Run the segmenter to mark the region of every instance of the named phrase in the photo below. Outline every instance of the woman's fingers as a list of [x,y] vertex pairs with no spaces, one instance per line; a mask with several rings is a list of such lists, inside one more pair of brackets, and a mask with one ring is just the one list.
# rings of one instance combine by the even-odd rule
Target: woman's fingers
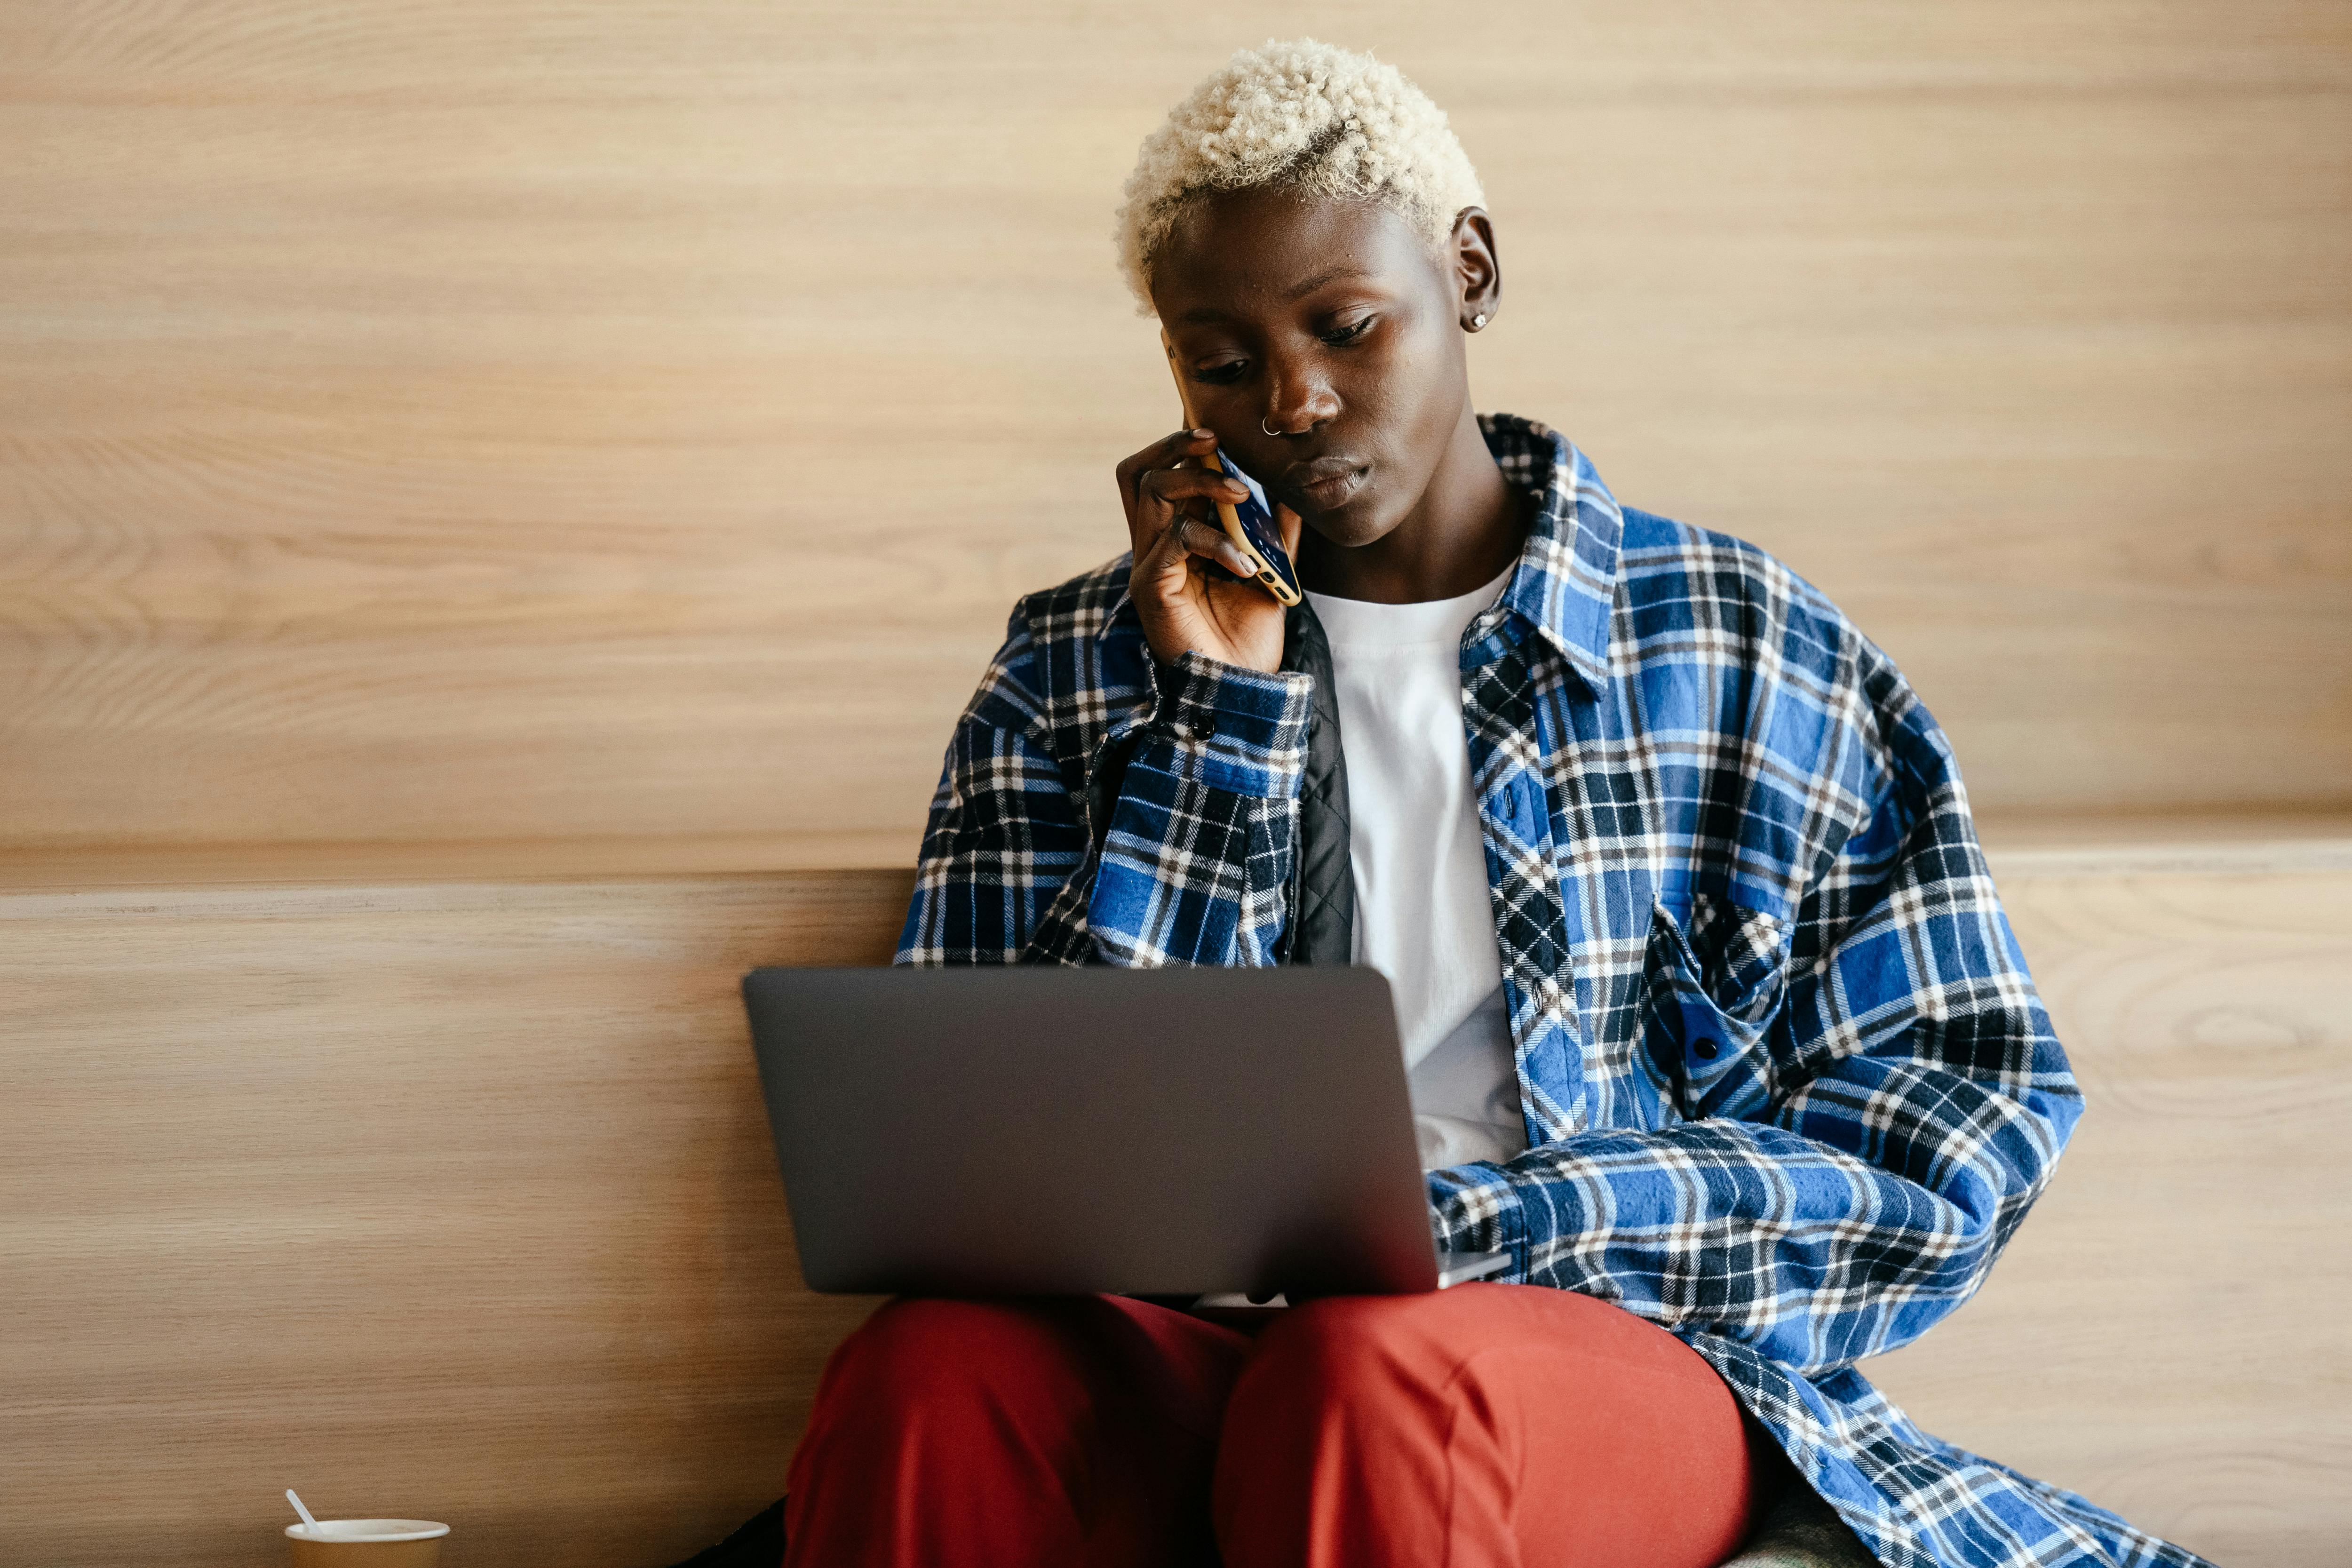
[[1194,554],[1215,560],[1236,576],[1245,580],[1255,577],[1259,568],[1255,553],[1237,544],[1221,527],[1187,518],[1181,537],[1187,550]]
[[1147,469],[1140,475],[1138,487],[1140,501],[1146,505],[1155,499],[1171,506],[1179,500],[1194,498],[1236,504],[1247,498],[1247,489],[1235,477],[1203,468],[1162,468]]
[[1115,471],[1123,504],[1132,522],[1138,503],[1139,481],[1144,474],[1154,469],[1171,468],[1189,459],[1198,461],[1215,449],[1215,436],[1204,430],[1173,432],[1119,462]]
[[[1216,502],[1237,504],[1247,496],[1246,489],[1230,476],[1202,468],[1152,468],[1143,472],[1138,482],[1139,500],[1130,520],[1134,544],[1140,549],[1146,540],[1162,531],[1179,511],[1198,521]],[[1222,531],[1212,526],[1210,531],[1223,539]]]
[[1189,571],[1189,558],[1195,556],[1214,561],[1239,577],[1249,578],[1256,574],[1252,561],[1220,528],[1179,513],[1154,537],[1142,558],[1142,570],[1148,574]]

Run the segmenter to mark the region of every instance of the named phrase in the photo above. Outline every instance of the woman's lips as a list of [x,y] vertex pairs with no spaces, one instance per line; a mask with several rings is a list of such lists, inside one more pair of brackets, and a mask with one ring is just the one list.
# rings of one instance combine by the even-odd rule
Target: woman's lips
[[1295,482],[1298,494],[1317,511],[1328,511],[1345,504],[1358,490],[1368,476],[1368,467],[1323,458],[1312,464],[1301,465]]

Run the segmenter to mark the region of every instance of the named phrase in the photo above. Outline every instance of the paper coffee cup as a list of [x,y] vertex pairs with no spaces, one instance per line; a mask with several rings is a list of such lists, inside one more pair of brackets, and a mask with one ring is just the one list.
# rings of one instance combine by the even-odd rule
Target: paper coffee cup
[[436,1568],[442,1538],[450,1532],[446,1524],[414,1519],[320,1520],[314,1527],[299,1523],[285,1530],[291,1545],[293,1568]]

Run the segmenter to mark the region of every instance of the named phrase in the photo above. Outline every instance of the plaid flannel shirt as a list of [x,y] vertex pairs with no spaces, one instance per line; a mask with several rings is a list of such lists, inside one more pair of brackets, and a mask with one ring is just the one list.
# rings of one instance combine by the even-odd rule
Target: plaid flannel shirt
[[[1500,600],[1469,624],[1462,644],[1463,714],[1510,1009],[1528,1150],[1516,1159],[1431,1173],[1429,1200],[1445,1246],[1512,1253],[1511,1280],[1585,1291],[1668,1328],[1706,1359],[1868,1548],[1889,1568],[2200,1563],[2089,1501],[1928,1436],[1866,1381],[1855,1363],[1910,1342],[1969,1297],[2049,1179],[2083,1103],[1990,880],[1949,744],[1895,665],[1819,591],[1749,542],[1619,506],[1582,453],[1544,426],[1500,414],[1480,422],[1506,477],[1540,498],[1539,516]],[[1263,965],[1284,958],[1313,678],[1236,668],[1188,652],[1171,667],[1151,660],[1129,596],[1125,557],[1017,605],[1004,643],[955,728],[931,811],[898,962]]]

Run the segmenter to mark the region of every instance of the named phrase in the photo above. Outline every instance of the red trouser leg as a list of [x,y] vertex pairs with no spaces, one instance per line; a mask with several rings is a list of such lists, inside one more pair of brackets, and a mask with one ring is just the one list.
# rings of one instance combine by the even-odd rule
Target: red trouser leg
[[1548,1289],[1476,1284],[1429,1296],[1329,1299],[1285,1313],[1257,1341],[1147,1304],[1110,1297],[989,1303],[913,1300],[887,1306],[835,1353],[789,1478],[787,1568],[1053,1568],[1206,1562],[1211,1516],[1226,1568],[1713,1568],[1746,1531],[1755,1487],[1741,1413],[1710,1367],[1676,1339],[1602,1302]]
[[1113,1296],[997,1301],[899,1300],[886,1305],[835,1351],[820,1383],[811,1421],[787,1477],[785,1568],[1192,1568],[1209,1558],[1207,1498],[1221,1411],[1251,1344],[1245,1336],[1165,1309]]
[[1294,1310],[1266,1331],[1229,1402],[1214,1481],[1217,1535],[1229,1568],[1713,1568],[1734,1551],[1749,1526],[1756,1487],[1742,1411],[1711,1366],[1670,1333],[1596,1299],[1544,1288],[1475,1283],[1431,1295],[1331,1298]]

